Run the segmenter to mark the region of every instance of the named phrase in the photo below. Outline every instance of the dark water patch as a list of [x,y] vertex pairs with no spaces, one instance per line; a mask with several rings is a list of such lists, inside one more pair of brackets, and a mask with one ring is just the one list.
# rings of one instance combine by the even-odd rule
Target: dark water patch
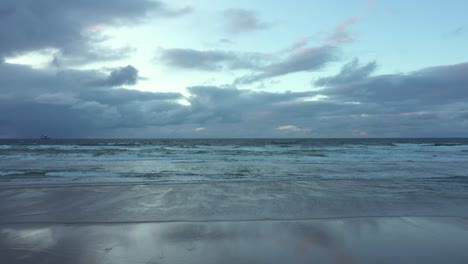
[[197,150],[192,153],[194,154],[208,154],[213,152],[211,151],[201,150]]
[[125,149],[107,149],[105,150],[93,151],[91,152],[93,156],[97,157],[102,156],[112,156],[125,153],[132,152],[132,151]]
[[326,157],[328,156],[324,154],[316,151],[317,150],[290,150],[292,151],[287,151],[279,153],[279,154],[288,155],[297,155],[301,156],[318,157]]
[[464,181],[468,182],[468,175],[465,176],[459,175],[455,176],[439,177],[433,177],[423,178],[425,179],[441,181]]
[[195,164],[206,163],[207,161],[202,160],[199,160],[195,161],[173,161],[170,163],[177,164]]
[[440,146],[460,146],[464,144],[458,143],[435,143],[437,144],[432,144],[432,146],[437,146],[435,147]]
[[98,156],[105,155],[114,155],[131,151],[133,150],[116,148],[110,149],[90,149],[70,148],[64,149],[66,148],[57,148],[51,147],[49,148],[20,148],[0,149],[0,156],[23,155],[60,155],[77,154]]

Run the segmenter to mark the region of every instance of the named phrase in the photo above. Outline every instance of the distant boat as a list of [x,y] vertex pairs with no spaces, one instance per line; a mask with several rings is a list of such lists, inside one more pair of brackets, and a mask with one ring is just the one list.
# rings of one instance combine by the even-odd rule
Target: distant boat
[[47,135],[41,135],[40,138],[41,139],[45,140],[50,139],[52,139]]

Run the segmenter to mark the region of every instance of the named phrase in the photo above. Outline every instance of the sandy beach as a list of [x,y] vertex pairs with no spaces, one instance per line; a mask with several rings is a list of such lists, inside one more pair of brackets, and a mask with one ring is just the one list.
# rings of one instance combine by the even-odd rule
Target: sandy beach
[[[467,263],[468,255],[465,244],[468,240],[468,210],[465,197],[439,197],[438,193],[428,188],[426,192],[410,193],[416,186],[398,189],[398,194],[378,193],[378,188],[391,189],[392,181],[377,185],[367,181],[340,184],[323,182],[225,183],[211,184],[125,185],[96,186],[92,185],[8,187],[0,189],[0,254],[4,263],[296,263]],[[343,193],[343,186],[347,186],[347,191]]]

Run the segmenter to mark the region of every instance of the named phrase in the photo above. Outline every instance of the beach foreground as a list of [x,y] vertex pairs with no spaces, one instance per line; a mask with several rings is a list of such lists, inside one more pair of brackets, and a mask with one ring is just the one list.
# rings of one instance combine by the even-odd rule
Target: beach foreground
[[306,221],[206,222],[118,224],[74,224],[4,225],[0,226],[0,253],[3,263],[48,263],[52,264],[75,263],[214,263],[373,263],[467,263],[468,219],[458,218],[417,218],[409,217],[395,218],[384,217],[380,218],[368,218],[313,220]]
[[[0,255],[3,263],[235,263],[468,263],[468,207],[466,196],[458,195],[454,197],[447,195],[454,186],[454,182],[408,182],[404,185],[393,181],[323,181],[309,182],[288,181],[280,182],[144,185],[121,185],[31,186],[5,187],[0,189]],[[458,188],[463,188],[464,183],[457,183]]]

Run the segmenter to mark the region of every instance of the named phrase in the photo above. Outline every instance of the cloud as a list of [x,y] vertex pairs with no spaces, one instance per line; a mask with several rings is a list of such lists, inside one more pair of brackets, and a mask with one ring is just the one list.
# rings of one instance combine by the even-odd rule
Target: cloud
[[134,85],[137,83],[138,77],[138,70],[129,64],[128,66],[113,69],[110,74],[105,83],[106,83],[110,86]]
[[275,63],[273,63],[264,67],[257,73],[255,73],[236,79],[234,83],[238,85],[245,84],[249,84],[271,78],[299,72],[308,72],[320,70],[331,62],[336,60],[338,52],[337,48],[332,46],[323,46],[315,48],[304,48],[292,54],[290,54],[281,60]]
[[[276,92],[256,91],[231,87],[195,86],[187,88],[186,96],[176,93],[145,92],[111,86],[108,82],[113,73],[120,77],[113,84],[125,84],[130,80],[135,80],[134,75],[127,75],[126,67],[117,68],[110,72],[103,70],[72,70],[34,69],[28,66],[5,63],[0,64],[0,135],[12,137],[35,137],[44,133],[57,137],[188,137],[194,136],[215,137],[355,137],[370,136],[374,137],[465,136],[468,128],[468,93],[465,88],[468,84],[467,74],[468,63],[433,67],[405,74],[379,75],[357,74],[358,78],[345,78],[340,76],[356,76],[355,72],[362,72],[365,67],[354,61],[343,68],[346,73],[332,77],[340,81],[327,81],[320,93],[326,95],[327,99],[312,101],[307,99],[316,95],[318,91],[302,92]],[[183,104],[178,102],[182,99],[188,102]],[[134,76],[127,79],[121,76]]]
[[328,44],[337,45],[348,43],[354,41],[354,37],[349,31],[349,27],[355,24],[365,15],[373,12],[375,6],[377,1],[375,0],[367,0],[363,9],[359,12],[340,23],[336,27],[332,34],[330,34],[327,40]]
[[4,84],[0,87],[1,94],[0,101],[0,119],[2,135],[11,134],[18,136],[30,136],[34,137],[45,132],[66,137],[81,136],[91,133],[99,133],[117,128],[134,127],[144,127],[150,125],[159,125],[173,123],[183,119],[185,109],[176,101],[183,98],[182,94],[174,93],[157,93],[109,87],[135,82],[135,75],[129,74],[137,70],[130,66],[116,69],[109,74],[94,70],[74,70],[56,71],[49,69],[33,69],[27,66],[4,63],[0,65],[0,78]]
[[[268,79],[301,72],[311,72],[318,71],[324,68],[330,63],[338,60],[340,51],[340,45],[352,40],[347,31],[348,27],[357,22],[357,15],[337,25],[333,34],[322,44],[314,47],[309,46],[309,37],[299,38],[288,47],[272,53],[243,53],[219,50],[209,50],[205,51],[192,49],[162,49],[159,59],[168,66],[178,68],[193,70],[213,71],[236,70],[249,70],[249,73],[235,79],[232,84],[235,86],[242,85],[246,85],[267,80]],[[244,28],[251,30],[259,27],[255,25],[261,24],[251,11],[232,9],[228,11],[231,25],[237,30]]]
[[309,43],[309,38],[307,37],[301,37],[303,38],[299,38],[293,41],[293,43],[288,47],[277,52],[280,54],[286,54],[299,51],[300,50],[304,48],[306,48]]
[[38,95],[34,100],[35,102],[43,104],[62,105],[72,105],[76,104],[79,100],[73,96],[72,95],[58,92],[56,93],[47,93]]
[[[64,1],[44,0],[40,1],[30,0],[19,1],[13,0],[2,0],[0,4],[0,34],[2,38],[0,45],[0,58],[38,50],[55,48],[59,50],[60,60],[64,60],[69,57],[75,62],[85,63],[90,60],[110,59],[120,58],[130,50],[123,48],[112,52],[109,48],[95,46],[106,39],[98,32],[86,29],[101,28],[107,26],[118,26],[130,23],[137,23],[150,14],[157,16],[177,16],[190,11],[186,8],[179,10],[170,8],[161,1],[139,0],[130,1],[122,0],[116,0],[111,2],[104,0]],[[104,55],[104,50],[112,55]],[[84,60],[80,60],[83,56]]]
[[463,25],[456,27],[449,31],[445,34],[443,35],[446,37],[460,37],[466,35],[468,32],[468,25]]
[[[391,103],[412,102],[419,105],[426,104],[424,105],[444,104],[452,102],[463,101],[468,99],[468,90],[466,89],[468,82],[468,63],[439,66],[422,69],[408,74],[392,74],[373,76],[364,78],[362,73],[367,74],[373,67],[371,63],[362,68],[345,66],[344,68],[354,69],[362,74],[356,79],[355,73],[348,75],[352,77],[349,82],[343,82],[343,77],[341,73],[334,77],[321,79],[320,84],[330,86],[319,93],[341,100],[356,102]],[[353,71],[344,70],[349,72]]]
[[223,44],[227,44],[231,45],[229,44],[234,44],[234,41],[230,40],[232,39],[224,38],[220,38],[219,40],[218,38],[218,43]]
[[[145,92],[128,88],[138,88],[138,68],[133,65],[103,69],[90,69],[90,65],[72,71],[63,66],[88,64],[94,61],[121,59],[133,51],[132,47],[109,48],[104,44],[108,37],[103,34],[103,29],[139,23],[150,17],[165,18],[183,16],[193,11],[192,7],[173,8],[160,1],[140,0],[116,0],[111,2],[102,0],[64,1],[3,0],[0,4],[0,135],[12,137],[36,137],[41,134],[49,134],[55,137],[188,137],[195,136],[218,137],[268,137],[309,136],[324,137],[467,136],[468,126],[468,63],[432,67],[406,73],[375,75],[376,62],[362,64],[356,59],[344,65],[337,75],[319,78],[313,83],[322,90],[306,92],[271,92],[242,89],[243,85],[261,82],[266,86],[271,79],[296,73],[318,72],[339,59],[342,45],[355,39],[349,30],[360,16],[354,16],[338,25],[323,42],[313,46],[308,37],[299,39],[284,49],[271,53],[230,51],[226,50],[161,49],[159,59],[167,66],[182,69],[209,71],[239,71],[242,75],[227,87],[204,86],[188,87],[186,93]],[[271,25],[261,21],[255,12],[242,9],[232,9],[225,12],[226,32],[235,34],[268,29]],[[54,55],[53,67],[37,69],[23,65],[13,64],[4,58],[44,51]],[[309,98],[320,95],[323,99],[313,101]],[[233,43],[224,38],[223,43]]]
[[156,13],[161,15],[164,17],[169,17],[169,18],[173,17],[177,17],[189,14],[193,12],[194,10],[195,9],[191,6],[187,6],[180,8],[171,8],[169,7],[165,4],[161,2],[159,2],[159,7],[156,12]]
[[251,10],[243,9],[229,9],[224,11],[223,15],[225,20],[225,30],[229,33],[235,34],[263,30],[270,28],[271,25],[260,20],[255,12]]
[[[243,135],[257,129],[256,136],[298,136],[297,132],[305,132],[307,136],[360,137],[371,136],[375,137],[448,136],[467,136],[464,130],[468,129],[466,120],[468,92],[468,79],[465,74],[468,69],[468,63],[427,68],[404,74],[370,76],[376,65],[375,61],[361,66],[357,59],[343,67],[342,71],[336,76],[330,77],[323,82],[325,88],[319,92],[328,98],[320,101],[308,101],[307,98],[317,94],[316,92],[300,93],[280,93],[254,92],[250,90],[226,89],[215,87],[192,87],[189,91],[192,96],[189,100],[192,107],[192,117],[197,116],[196,122],[210,122],[210,132],[216,131],[213,124],[224,123],[223,127],[233,129],[223,132],[242,135],[241,128],[245,130]],[[239,124],[235,128],[228,124]],[[271,131],[267,134],[268,126]],[[307,129],[314,126],[314,130]]]
[[217,50],[212,50],[204,51],[192,49],[161,49],[160,56],[155,59],[162,61],[166,66],[190,70],[214,71],[237,70],[249,70],[250,74],[242,76],[234,80],[234,85],[243,85],[265,80],[271,78],[301,72],[309,72],[321,70],[331,62],[337,60],[339,52],[339,48],[332,46],[308,47],[300,48],[307,44],[297,44],[295,48],[286,54],[279,54],[245,53]]
[[456,28],[453,32],[454,35],[460,35],[462,34],[467,30],[463,27],[460,27]]
[[256,69],[262,65],[266,59],[266,56],[256,53],[239,53],[216,50],[203,51],[191,49],[162,49],[161,54],[158,58],[168,66],[177,68],[190,69],[209,71],[235,70],[246,69]]
[[377,69],[377,63],[374,61],[362,66],[359,65],[359,61],[356,57],[354,60],[344,65],[341,70],[336,76],[320,78],[313,83],[317,86],[329,86],[350,83],[362,80],[366,78]]
[[348,31],[348,28],[354,24],[358,21],[358,17],[357,16],[353,16],[339,24],[335,29],[335,31],[328,37],[328,41],[333,44],[340,44],[347,43],[353,41],[353,37],[351,35]]
[[60,68],[64,68],[68,66],[76,66],[83,65],[94,62],[99,61],[113,61],[122,59],[127,57],[136,50],[132,47],[128,47],[116,48],[110,49],[97,43],[93,43],[92,41],[87,43],[82,43],[79,45],[70,46],[54,52],[52,60],[49,66],[52,66]]

